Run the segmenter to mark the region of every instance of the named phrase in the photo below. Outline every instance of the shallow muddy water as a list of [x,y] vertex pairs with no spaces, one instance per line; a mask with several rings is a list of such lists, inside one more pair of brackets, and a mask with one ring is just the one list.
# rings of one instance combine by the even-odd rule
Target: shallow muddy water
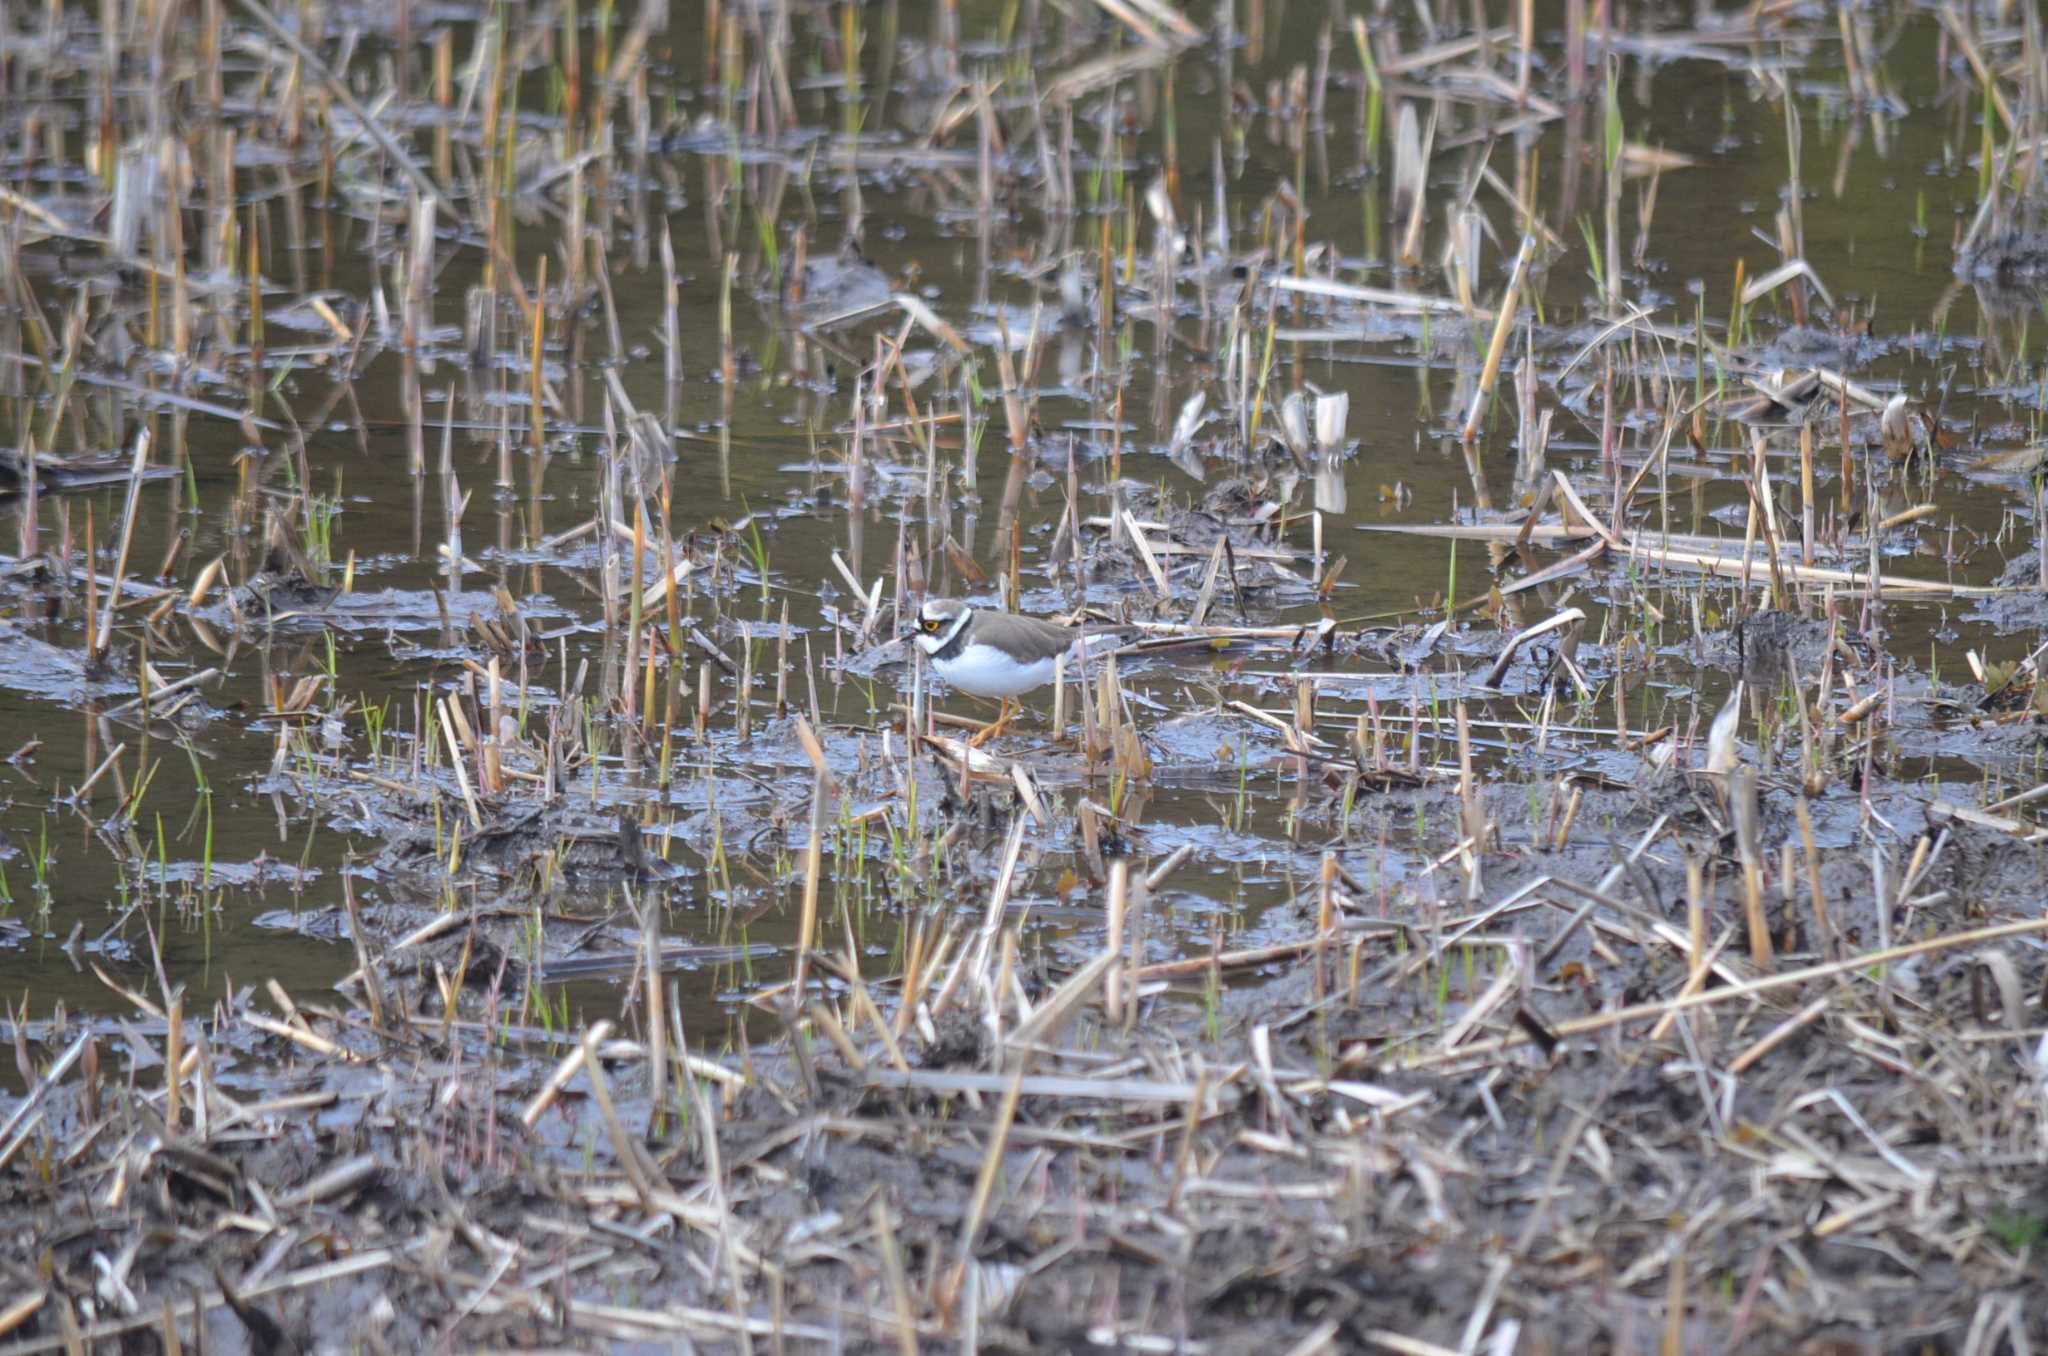
[[[886,731],[913,671],[880,651],[915,583],[995,602],[1014,558],[1021,608],[1051,614],[1079,603],[1070,516],[1090,546],[1085,602],[1136,621],[1185,619],[1214,540],[1180,531],[1191,505],[1252,517],[1285,572],[1218,590],[1210,622],[1336,629],[1333,641],[1124,661],[1119,672],[1148,773],[1094,766],[1047,741],[1050,693],[994,749],[1031,767],[1055,811],[1028,840],[1008,909],[1031,909],[1034,946],[1097,950],[1102,894],[1074,810],[1095,800],[1142,864],[1191,851],[1154,895],[1145,944],[1153,960],[1294,939],[1326,852],[1381,899],[1457,844],[1456,811],[1303,776],[1283,737],[1230,703],[1292,717],[1303,677],[1314,680],[1316,729],[1341,747],[1374,707],[1402,764],[1458,766],[1453,700],[1467,698],[1481,770],[1530,785],[1532,821],[1567,772],[1632,781],[1643,763],[1615,730],[1703,735],[1740,667],[1708,642],[1771,590],[1652,562],[1600,568],[1435,622],[1562,551],[1492,574],[1498,547],[1364,529],[1504,520],[1521,511],[1517,365],[1551,424],[1547,458],[1601,511],[1687,412],[1633,507],[1640,523],[1744,541],[1751,429],[1722,415],[1750,374],[1823,368],[1926,404],[1942,432],[1931,461],[1886,470],[1873,412],[1825,402],[1811,424],[1822,564],[1865,569],[1866,481],[1882,514],[1934,505],[1881,535],[1882,569],[1929,582],[2036,584],[2034,489],[2025,474],[1970,465],[2039,444],[2038,298],[2019,286],[1958,281],[1955,246],[1979,204],[1982,89],[1933,12],[1891,6],[1846,20],[1860,63],[1830,23],[1766,42],[1661,41],[1655,6],[1590,42],[1585,98],[1553,112],[1403,67],[1372,98],[1348,29],[1300,0],[1087,85],[1109,18],[1021,20],[1014,4],[913,5],[799,6],[782,37],[764,12],[679,3],[644,33],[626,12],[585,14],[580,121],[572,121],[559,34],[522,49],[524,6],[495,9],[523,63],[518,108],[489,133],[464,80],[490,29],[466,6],[325,16],[320,46],[366,103],[409,71],[396,117],[422,170],[446,186],[427,258],[415,259],[416,203],[367,138],[290,133],[289,54],[230,8],[217,112],[197,79],[149,124],[146,62],[112,76],[122,173],[158,189],[138,206],[103,188],[101,38],[86,11],[8,15],[0,140],[11,295],[0,297],[0,443],[112,460],[108,484],[9,500],[0,541],[74,570],[9,569],[0,691],[6,905],[0,989],[34,1013],[124,1006],[92,966],[136,989],[185,984],[188,1006],[273,975],[303,1000],[356,968],[344,891],[388,939],[451,907],[506,919],[504,984],[524,961],[630,952],[650,901],[667,945],[730,948],[677,962],[687,1030],[719,1044],[747,996],[786,978],[802,905],[815,773],[794,719],[813,710],[834,793],[822,818],[825,937],[892,974],[946,925],[974,926],[999,865],[1011,803],[959,810],[943,769]],[[1924,702],[2037,645],[2038,598],[1890,597],[1874,610],[1847,584],[1836,601],[1914,702],[1876,752],[1888,778],[1975,802],[2038,779],[2031,739],[1991,741]],[[463,853],[481,823],[448,765],[445,699],[484,719],[496,652],[506,761],[570,691],[588,758],[482,796],[494,823],[551,793],[547,821]],[[1587,613],[1578,657],[1598,695],[1556,707],[1569,732],[1532,744],[1544,683],[1523,659],[1490,697],[1470,684],[1512,632],[1569,605]],[[1529,193],[1541,238],[1478,437],[1458,439],[1524,225],[1510,194]],[[1305,476],[1270,434],[1289,392],[1348,395],[1344,434]],[[84,659],[121,553],[130,448],[146,429],[161,479],[138,482],[123,607],[103,666]],[[647,605],[651,681],[603,578],[658,580],[665,536],[695,567]],[[614,1012],[629,972],[557,982],[543,963],[525,1001],[556,1016]],[[1035,428],[1013,459],[996,350],[1035,336]],[[1757,297],[1732,341],[1735,287],[1783,264],[1778,213],[1795,196],[1810,276]],[[1414,265],[1393,180],[1403,129],[1431,140]],[[545,433],[532,447],[528,314],[545,259]],[[168,719],[126,711],[146,659],[160,685],[218,668]],[[1296,291],[1268,305],[1281,275],[1432,298],[1433,312]],[[638,475],[654,519],[639,542],[589,531]],[[1153,194],[1172,203],[1183,242],[1163,326]],[[1796,542],[1799,440],[1779,431],[1767,450]],[[1538,7],[1539,89],[1566,59],[1561,11]],[[532,643],[497,653],[472,619],[499,620],[502,588]],[[605,93],[590,62],[644,39],[635,80]],[[1167,591],[1115,523],[1129,509],[1166,554]],[[1631,165],[1606,237],[1606,148],[1616,131]],[[1265,429],[1247,452],[1232,391],[1255,387]],[[664,867],[622,870],[621,813]],[[1622,251],[1617,308],[1608,305],[1589,245]],[[451,53],[451,109],[424,93],[439,42]],[[1412,56],[1436,42],[1399,13],[1377,18]],[[205,53],[198,25],[165,39],[172,66]],[[269,545],[273,523],[317,576],[311,589]],[[175,233],[159,206],[165,174],[184,177]],[[1780,603],[1818,614],[1822,586],[1792,583]],[[1471,241],[1472,275],[1442,266],[1452,239]],[[908,292],[958,335],[906,321]],[[1198,393],[1206,408],[1177,448],[1175,421]],[[1612,337],[1637,307],[1660,332]],[[1608,119],[1599,62],[1619,53]]]

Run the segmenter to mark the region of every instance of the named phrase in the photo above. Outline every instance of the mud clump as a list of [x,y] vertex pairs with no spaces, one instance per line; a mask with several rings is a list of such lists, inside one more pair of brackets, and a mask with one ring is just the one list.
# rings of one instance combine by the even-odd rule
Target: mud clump
[[1732,626],[1709,634],[1703,655],[1708,662],[1734,671],[1747,684],[1772,688],[1797,674],[1809,678],[1819,671],[1835,634],[1823,620],[1777,610],[1766,610],[1751,614]]
[[1957,260],[1955,269],[1960,275],[2009,287],[2034,287],[2048,282],[2048,232],[2015,229],[1996,235]]

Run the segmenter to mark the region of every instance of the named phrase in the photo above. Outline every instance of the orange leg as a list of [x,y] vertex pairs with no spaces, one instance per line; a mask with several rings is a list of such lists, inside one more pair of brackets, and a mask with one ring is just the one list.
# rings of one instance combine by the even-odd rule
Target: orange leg
[[978,748],[1002,732],[1021,708],[1014,706],[1009,698],[1003,698],[997,720],[974,735],[968,741],[969,747]]

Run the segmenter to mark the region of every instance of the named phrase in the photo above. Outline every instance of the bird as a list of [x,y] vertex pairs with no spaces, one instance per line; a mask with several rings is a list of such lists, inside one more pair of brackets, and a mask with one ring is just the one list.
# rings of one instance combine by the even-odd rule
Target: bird
[[1077,656],[1085,642],[1106,634],[1039,618],[978,608],[965,601],[949,598],[928,598],[921,605],[910,636],[939,676],[950,686],[973,695],[1001,699],[1003,706],[997,721],[984,729],[974,742],[984,742],[1008,723],[1013,699],[1052,681],[1059,658]]

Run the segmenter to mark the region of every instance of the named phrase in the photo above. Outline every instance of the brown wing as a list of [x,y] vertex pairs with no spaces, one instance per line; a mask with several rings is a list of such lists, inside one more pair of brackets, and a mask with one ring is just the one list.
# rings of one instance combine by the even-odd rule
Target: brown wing
[[1035,617],[982,611],[977,613],[975,625],[982,633],[982,639],[995,640],[1017,653],[1021,660],[1028,663],[1058,655],[1070,647],[1079,633],[1073,628]]

